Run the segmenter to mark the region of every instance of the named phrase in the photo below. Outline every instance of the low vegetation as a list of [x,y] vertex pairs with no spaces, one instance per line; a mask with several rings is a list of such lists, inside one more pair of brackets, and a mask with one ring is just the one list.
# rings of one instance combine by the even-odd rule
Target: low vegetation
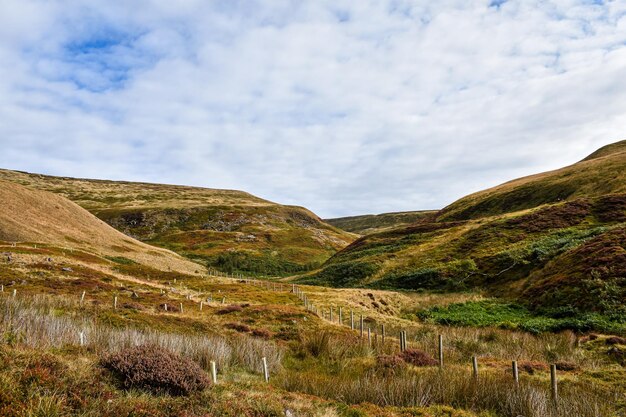
[[103,367],[111,372],[125,389],[140,388],[157,394],[164,393],[172,395],[188,395],[193,392],[201,391],[209,387],[209,379],[203,370],[194,362],[179,356],[165,349],[155,345],[141,345],[135,347],[127,348],[104,356],[100,362]]

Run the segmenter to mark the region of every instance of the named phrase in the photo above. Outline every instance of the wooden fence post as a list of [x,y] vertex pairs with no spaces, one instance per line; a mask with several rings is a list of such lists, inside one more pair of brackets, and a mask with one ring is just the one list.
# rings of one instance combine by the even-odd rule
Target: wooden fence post
[[381,332],[382,344],[384,348],[385,340],[385,326],[383,323],[381,326]]
[[85,342],[84,331],[80,331],[82,332],[79,332],[79,336],[80,344],[81,347],[84,346]]
[[211,361],[210,364],[211,368],[211,372],[212,380],[213,384],[217,384],[217,374],[216,363],[215,361]]
[[83,291],[80,299],[80,303],[82,304],[84,300],[86,293],[86,291]]
[[265,382],[269,382],[269,373],[267,361],[266,357],[263,357],[262,359],[264,376]]
[[516,360],[512,361],[512,370],[513,378],[516,388],[519,384],[519,379],[518,364]]
[[439,367],[443,367],[444,362],[443,345],[443,336],[441,335],[438,336],[439,354]]
[[117,309],[117,304],[118,298],[116,295],[114,298],[114,309]]
[[551,395],[555,406],[556,406],[558,402],[558,398],[557,373],[556,364],[551,364],[550,367],[551,389]]
[[16,289],[13,289],[13,293],[12,294],[15,299],[17,292],[17,290]]
[[364,332],[364,323],[363,314],[361,314],[360,317],[360,337],[363,338]]
[[332,322],[333,320],[333,312],[332,307],[329,307],[329,321]]
[[168,309],[167,303],[164,303],[164,311],[166,311],[167,313]]
[[350,316],[351,330],[354,330],[355,329],[354,324],[354,314],[352,310],[350,310]]
[[203,309],[203,301],[200,301],[200,303],[199,308],[201,312]]
[[404,352],[405,348],[404,341],[404,331],[400,331],[399,342],[400,340],[400,351],[403,352]]
[[472,361],[473,375],[474,379],[478,379],[478,361],[476,356],[472,356]]
[[181,301],[180,306],[180,312],[183,313],[184,312],[183,309],[183,304]]
[[343,320],[342,307],[339,307],[339,324],[343,325]]
[[371,329],[368,325],[367,333],[368,343],[368,344],[371,348],[372,341],[371,340]]

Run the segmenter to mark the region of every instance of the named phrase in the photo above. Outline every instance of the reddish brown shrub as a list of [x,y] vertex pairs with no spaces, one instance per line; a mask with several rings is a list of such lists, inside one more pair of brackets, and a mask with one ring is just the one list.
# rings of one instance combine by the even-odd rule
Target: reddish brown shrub
[[209,380],[205,373],[196,363],[155,345],[144,345],[136,347],[127,348],[115,353],[107,355],[101,359],[101,365],[116,377],[124,388],[140,388],[156,393],[168,393],[172,395],[186,395],[192,392],[202,390],[209,386]]
[[259,338],[268,339],[272,337],[272,333],[269,330],[265,329],[253,329],[252,331],[252,335]]
[[240,323],[229,323],[225,324],[226,328],[234,330],[240,332],[250,332],[250,327],[244,324]]
[[589,334],[588,339],[592,341],[598,339],[598,335],[591,333],[593,334]]
[[555,363],[557,370],[564,371],[574,371],[578,369],[579,369],[578,365],[572,362],[564,361],[559,361]]
[[626,338],[617,336],[613,336],[606,339],[605,342],[608,345],[614,345],[618,344],[622,345],[626,345]]
[[235,312],[240,312],[244,309],[239,305],[230,305],[217,311],[217,314],[222,315],[229,314]]
[[438,361],[433,358],[432,356],[427,353],[417,349],[408,349],[400,354],[400,358],[405,362],[412,365],[417,366],[433,366],[438,364]]
[[518,366],[520,370],[532,375],[533,374],[537,371],[543,371],[548,369],[547,365],[545,363],[534,361],[521,361]]
[[178,307],[176,305],[168,303],[163,303],[159,305],[159,310],[164,311],[166,311],[165,308],[166,304],[167,305],[167,312],[178,312],[180,311]]
[[379,370],[385,374],[394,374],[405,366],[405,363],[402,358],[398,355],[379,355],[376,359],[376,365]]

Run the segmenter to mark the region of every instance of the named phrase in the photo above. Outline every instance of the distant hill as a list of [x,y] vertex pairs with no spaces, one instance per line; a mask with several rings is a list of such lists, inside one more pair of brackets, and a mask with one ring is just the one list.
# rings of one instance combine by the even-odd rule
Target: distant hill
[[325,223],[314,214],[304,208],[277,204],[240,191],[170,185],[56,177],[0,169],[0,179],[61,195],[75,202],[124,234],[150,244],[171,250],[197,262],[226,271],[270,275],[285,275],[304,271],[317,267],[337,251],[353,241],[355,236]]
[[364,236],[331,258],[320,270],[300,278],[302,282],[351,287],[361,286],[383,288],[447,290],[482,289],[494,295],[521,300],[537,308],[568,308],[609,312],[626,306],[626,153],[626,142],[619,142],[599,150],[584,160],[569,167],[512,181],[497,187],[465,197],[443,209],[434,216],[428,216],[414,224]]
[[170,251],[150,246],[122,234],[74,203],[61,196],[43,191],[33,190],[15,183],[0,181],[0,240],[9,243],[27,243],[48,245],[64,249],[69,253],[72,250],[78,250],[102,257],[103,262],[106,258],[122,257],[127,260],[161,270],[172,270],[184,273],[191,273],[204,269],[186,259]]
[[325,219],[326,222],[338,228],[346,231],[363,235],[380,232],[396,227],[407,226],[420,220],[426,216],[435,214],[437,211],[424,210],[424,211],[395,212],[391,213],[386,213],[374,215],[363,215],[337,218],[329,219]]

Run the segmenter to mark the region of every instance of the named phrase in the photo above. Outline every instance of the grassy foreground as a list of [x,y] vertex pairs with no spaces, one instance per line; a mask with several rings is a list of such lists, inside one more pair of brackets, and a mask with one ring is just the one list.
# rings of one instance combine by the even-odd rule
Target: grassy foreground
[[[12,263],[2,265],[0,303],[0,415],[13,416],[381,416],[483,417],[506,416],[623,416],[626,395],[625,340],[607,335],[583,335],[570,332],[532,334],[496,326],[450,326],[419,318],[415,311],[432,311],[433,307],[486,302],[479,294],[414,294],[389,291],[300,287],[318,312],[306,311],[290,284],[282,282],[255,282],[159,271],[118,259],[109,274],[73,262],[65,257],[63,266],[50,267],[25,253],[14,256]],[[118,380],[98,365],[103,354],[146,342],[156,344],[196,362],[208,374],[211,360],[217,362],[218,383],[200,392],[180,397],[122,388]],[[550,394],[548,365],[557,363],[560,394],[555,408]],[[437,338],[443,334],[445,366],[441,371],[436,364]],[[514,386],[510,372],[510,360],[517,360],[521,371],[519,389]],[[406,331],[409,351],[421,353],[400,354],[397,333]],[[364,334],[349,328],[350,309],[358,321],[363,314]],[[269,385],[262,380],[260,357],[266,357],[271,375]],[[478,356],[479,379],[472,378],[470,357]],[[384,344],[380,330],[384,323],[387,332]],[[343,307],[342,323],[338,322],[338,307]]]

